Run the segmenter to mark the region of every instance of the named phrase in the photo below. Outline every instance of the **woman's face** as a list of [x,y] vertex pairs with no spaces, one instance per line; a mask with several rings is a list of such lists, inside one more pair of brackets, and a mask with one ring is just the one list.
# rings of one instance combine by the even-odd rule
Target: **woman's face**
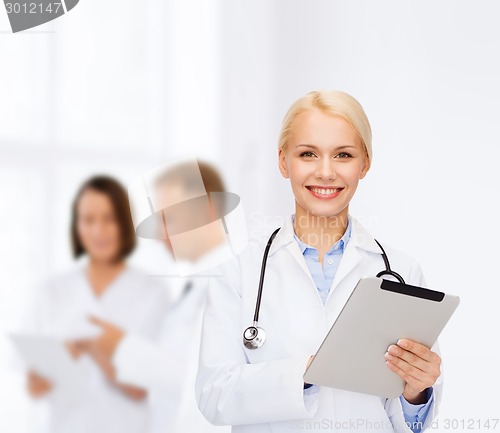
[[92,260],[103,262],[112,262],[118,255],[121,247],[120,234],[120,230],[111,201],[107,195],[91,189],[87,189],[81,196],[77,204],[77,232],[84,249]]
[[361,140],[355,130],[341,117],[326,114],[318,109],[313,109],[298,115],[294,121],[287,145],[287,149],[279,152],[279,166],[281,174],[290,180],[296,203],[296,212],[300,214],[310,213],[314,215],[327,217],[336,216],[347,211],[347,207],[357,188],[359,180],[365,176],[369,168],[368,158]]

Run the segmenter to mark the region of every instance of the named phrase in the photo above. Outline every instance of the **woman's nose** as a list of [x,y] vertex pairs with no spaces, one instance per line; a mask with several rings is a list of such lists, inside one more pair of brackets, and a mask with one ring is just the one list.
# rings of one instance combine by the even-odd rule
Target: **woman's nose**
[[328,159],[321,159],[318,163],[317,167],[316,168],[316,176],[318,179],[327,180],[331,180],[335,179],[336,175],[336,174],[333,162]]

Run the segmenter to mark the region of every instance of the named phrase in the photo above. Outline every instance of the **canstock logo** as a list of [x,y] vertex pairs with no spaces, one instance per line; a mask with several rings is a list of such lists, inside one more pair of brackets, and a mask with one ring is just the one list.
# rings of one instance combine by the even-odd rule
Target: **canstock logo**
[[19,32],[41,25],[57,18],[68,12],[78,4],[79,0],[33,0],[29,1],[19,0],[4,0],[5,7],[9,18],[13,33]]

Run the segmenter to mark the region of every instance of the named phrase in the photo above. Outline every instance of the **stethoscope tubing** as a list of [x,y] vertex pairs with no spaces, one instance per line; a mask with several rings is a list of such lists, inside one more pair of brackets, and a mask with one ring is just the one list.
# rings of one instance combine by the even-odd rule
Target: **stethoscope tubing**
[[[281,228],[277,228],[271,235],[267,243],[263,256],[259,281],[258,291],[254,315],[253,325],[244,330],[243,339],[245,347],[252,349],[260,348],[265,341],[265,331],[261,328],[258,327],[258,323],[263,291],[264,280],[267,263],[267,260],[270,248],[275,237]],[[385,251],[381,244],[375,239],[374,239],[382,251],[382,257],[386,268],[375,276],[380,278],[383,275],[389,275],[395,277],[400,283],[405,284],[403,277],[399,274],[391,270],[389,260]],[[263,335],[259,338],[259,331]],[[248,332],[249,337],[245,336]]]

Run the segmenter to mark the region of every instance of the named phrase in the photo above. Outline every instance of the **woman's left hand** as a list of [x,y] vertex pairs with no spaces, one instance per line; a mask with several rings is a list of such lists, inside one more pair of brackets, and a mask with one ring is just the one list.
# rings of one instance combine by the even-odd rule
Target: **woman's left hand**
[[388,351],[385,353],[386,365],[406,382],[403,394],[404,398],[411,404],[419,404],[426,403],[427,399],[425,390],[434,385],[441,373],[440,369],[441,359],[439,355],[431,350],[426,346],[411,340],[405,339],[400,339],[397,344],[389,346]]

